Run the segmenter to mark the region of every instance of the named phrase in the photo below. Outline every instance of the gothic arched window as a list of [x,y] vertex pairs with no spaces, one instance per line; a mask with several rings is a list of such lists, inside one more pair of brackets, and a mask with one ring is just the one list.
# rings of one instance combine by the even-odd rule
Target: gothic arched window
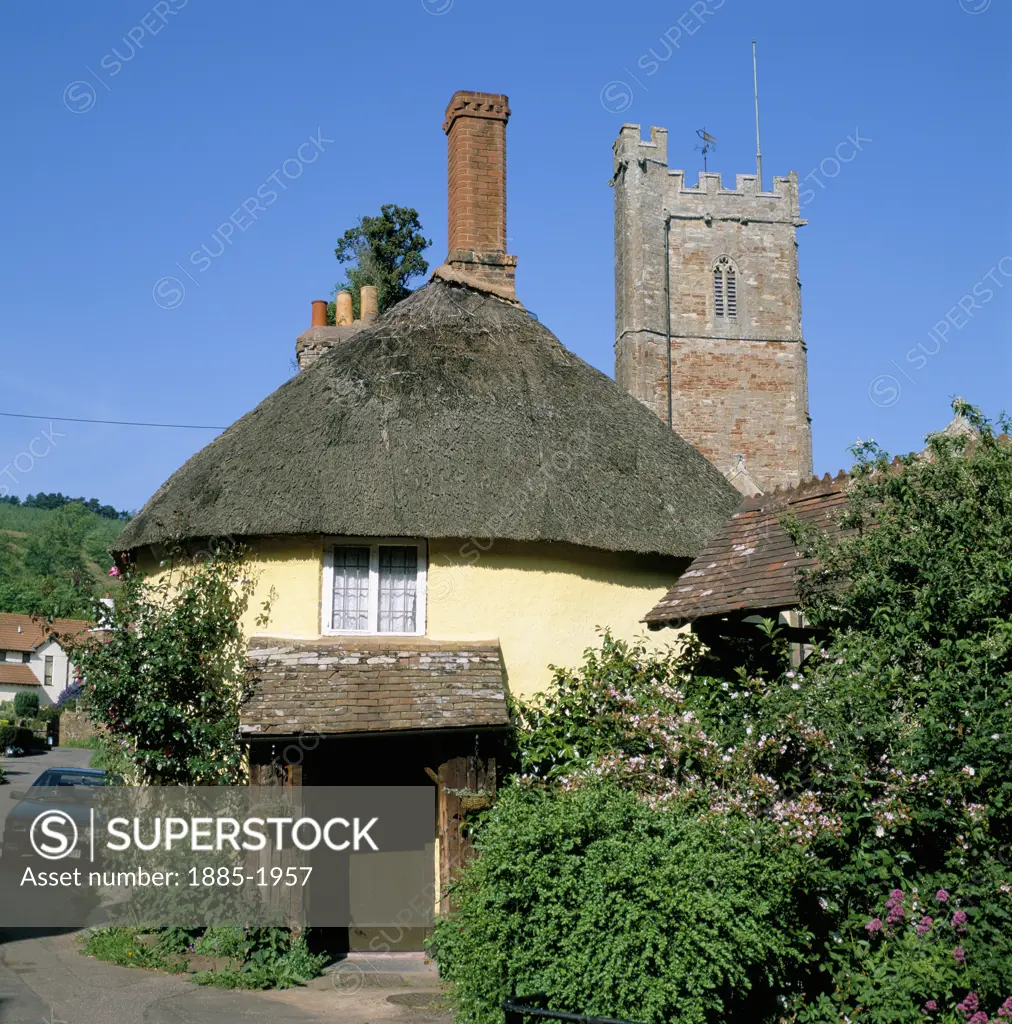
[[737,289],[737,271],[729,256],[722,255],[715,261],[713,269],[714,308],[716,317],[722,319],[736,319],[738,302]]

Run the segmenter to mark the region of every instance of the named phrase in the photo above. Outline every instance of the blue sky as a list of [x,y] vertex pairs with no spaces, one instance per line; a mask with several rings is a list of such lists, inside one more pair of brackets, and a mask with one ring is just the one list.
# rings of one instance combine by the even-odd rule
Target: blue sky
[[[295,336],[308,325],[310,300],[328,295],[339,273],[332,252],[336,236],[387,201],[416,207],[432,243],[430,265],[446,254],[444,105],[459,87],[509,94],[509,229],[520,297],[571,349],[607,373],[613,369],[611,144],[623,121],[668,127],[671,165],[698,171],[695,130],[704,126],[720,140],[709,166],[729,179],[755,167],[750,39],[758,38],[765,176],[796,170],[812,192],[799,235],[816,470],[849,466],[848,444],[871,436],[893,451],[908,451],[947,420],[950,395],[960,394],[995,415],[1008,405],[1012,311],[1012,200],[1008,189],[1011,10],[1004,0],[897,0],[891,3],[716,0],[625,4],[459,0],[370,0],[368,4],[105,0],[101,5],[6,3],[1,16],[0,73],[6,103],[4,179],[6,257],[0,318],[4,385],[0,411],[226,426],[291,376]],[[0,494],[60,490],[135,509],[214,432],[61,423],[0,417]],[[285,188],[190,281],[175,267],[203,245],[217,252],[216,228],[273,176]],[[856,131],[866,140],[855,160],[837,166],[833,152]],[[949,325],[943,341],[931,333],[938,322]]]

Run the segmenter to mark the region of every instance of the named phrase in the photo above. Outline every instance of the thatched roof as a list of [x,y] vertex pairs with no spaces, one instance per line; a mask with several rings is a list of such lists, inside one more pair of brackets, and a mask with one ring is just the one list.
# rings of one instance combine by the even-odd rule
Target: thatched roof
[[740,497],[715,468],[616,383],[575,356],[523,308],[468,287],[435,279],[349,340],[332,348],[189,460],[156,493],[118,538],[123,550],[185,538],[310,534],[559,541],[609,550],[693,556],[736,507]]

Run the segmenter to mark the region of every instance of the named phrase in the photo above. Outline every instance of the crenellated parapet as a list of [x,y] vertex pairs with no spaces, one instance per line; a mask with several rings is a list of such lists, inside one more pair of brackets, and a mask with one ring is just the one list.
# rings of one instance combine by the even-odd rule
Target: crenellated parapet
[[760,220],[789,223],[800,226],[807,222],[799,219],[799,193],[797,173],[773,177],[771,191],[759,191],[757,174],[740,173],[736,175],[734,188],[724,188],[721,172],[699,172],[695,184],[688,184],[685,170],[669,168],[667,155],[668,145],[666,129],[651,127],[649,140],[642,139],[639,125],[625,124],[614,146],[614,164],[615,182],[622,175],[628,175],[633,165],[640,174],[656,176],[657,191],[664,203],[664,211],[677,216],[723,218],[738,221]]
[[616,379],[665,420],[669,404],[668,327],[670,323],[670,401],[672,426],[720,469],[748,489],[791,486],[811,475],[811,441],[808,415],[807,362],[801,324],[801,300],[796,231],[807,222],[800,218],[797,173],[774,177],[763,191],[756,173],[738,173],[731,189],[717,172],[700,172],[690,180],[684,170],[670,168],[668,131],[653,125],[644,139],[639,125],[625,124],[612,147],[615,220]]

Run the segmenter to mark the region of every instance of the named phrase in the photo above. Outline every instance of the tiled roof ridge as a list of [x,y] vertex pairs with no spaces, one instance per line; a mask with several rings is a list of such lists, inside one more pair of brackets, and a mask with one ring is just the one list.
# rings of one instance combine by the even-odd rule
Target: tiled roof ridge
[[745,499],[738,510],[739,513],[769,510],[773,504],[791,504],[805,499],[841,492],[852,477],[848,472],[841,469],[834,477],[828,472],[821,477],[816,475],[795,485],[785,488],[778,487],[773,491]]

